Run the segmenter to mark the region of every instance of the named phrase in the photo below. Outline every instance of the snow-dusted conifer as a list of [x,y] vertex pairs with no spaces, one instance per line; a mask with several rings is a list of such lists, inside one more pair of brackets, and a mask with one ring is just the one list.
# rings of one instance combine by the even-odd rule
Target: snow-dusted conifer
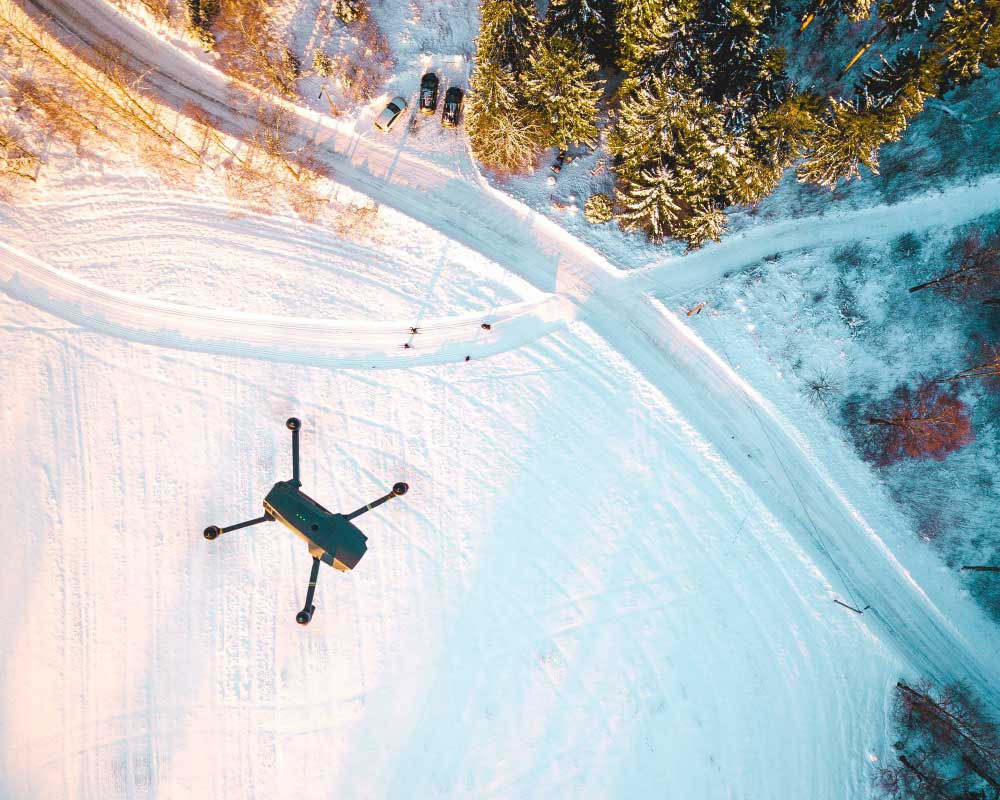
[[890,62],[883,60],[881,65],[864,74],[860,89],[861,107],[865,109],[895,109],[908,120],[920,112],[927,97],[933,95],[937,85],[936,76],[933,71],[934,59],[922,53],[904,49]]
[[678,79],[673,82],[664,77],[654,77],[625,98],[622,102],[618,117],[608,139],[609,149],[621,159],[624,173],[637,171],[653,163],[666,163],[673,167],[678,175],[687,172],[700,173],[704,179],[725,170],[718,160],[726,158],[727,142],[719,109],[704,100],[699,89],[690,80]]
[[696,249],[709,240],[719,241],[726,227],[727,221],[726,214],[713,203],[705,203],[694,209],[693,213],[687,216],[674,226],[672,233],[675,237],[683,239],[688,243],[690,249]]
[[564,36],[581,43],[600,65],[609,66],[613,61],[615,49],[615,12],[616,4],[611,0],[551,0],[546,18],[546,30],[549,36]]
[[1000,0],[954,0],[946,11],[933,37],[936,42],[944,68],[944,78],[947,83],[967,84],[980,75],[981,66],[993,68],[1000,67]]
[[526,66],[527,58],[537,39],[539,26],[535,4],[529,0],[483,0],[480,9],[480,30],[477,42],[478,57],[510,68],[514,74],[519,74]]
[[317,48],[314,52],[313,59],[313,68],[317,74],[323,77],[331,77],[336,69],[333,61],[330,56],[321,49]]
[[854,102],[832,99],[828,115],[821,121],[812,151],[799,166],[798,175],[800,181],[813,183],[833,189],[838,181],[860,176],[859,165],[863,164],[878,175],[878,152],[883,144],[898,139],[905,126],[905,118],[895,109],[860,110]]
[[824,18],[831,21],[840,16],[845,16],[852,21],[863,21],[870,17],[873,0],[811,0],[802,12],[803,28],[815,18]]
[[586,200],[584,210],[585,217],[590,224],[602,224],[610,221],[613,217],[613,205],[612,200],[607,194],[601,193],[597,193],[592,195]]
[[561,35],[542,42],[530,56],[528,69],[524,75],[524,94],[530,105],[538,110],[546,129],[546,144],[564,149],[575,143],[594,144],[597,134],[596,124],[598,113],[597,104],[602,92],[602,82],[596,80],[597,68],[593,58],[586,52],[581,44]]
[[641,170],[622,186],[615,190],[617,199],[623,210],[618,215],[619,224],[626,230],[642,230],[654,241],[662,239],[670,230],[672,225],[681,215],[682,207],[678,200],[681,189],[679,182],[673,172],[668,167],[661,166],[655,169]]
[[465,124],[473,153],[484,165],[507,172],[518,171],[528,166],[537,152],[542,133],[535,113],[520,107],[515,91],[515,79],[509,67],[487,60],[478,62],[470,80],[470,90],[465,109]]
[[677,0],[668,4],[657,0],[621,0],[618,5],[616,28],[618,32],[620,65],[637,83],[652,75],[687,75],[698,79],[703,78],[708,67],[709,55],[696,35],[699,0]]
[[770,146],[769,162],[786,166],[804,153],[812,134],[818,127],[823,101],[819,95],[806,92],[792,94],[779,106],[761,119],[757,129],[760,135],[765,138]]
[[882,0],[878,7],[879,18],[884,22],[891,33],[897,38],[903,33],[916,31],[920,26],[934,11],[932,0]]

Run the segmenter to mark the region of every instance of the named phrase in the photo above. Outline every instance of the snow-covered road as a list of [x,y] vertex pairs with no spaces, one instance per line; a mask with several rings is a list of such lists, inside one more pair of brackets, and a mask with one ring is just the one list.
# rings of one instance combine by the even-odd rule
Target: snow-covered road
[[[862,797],[866,789],[863,747],[899,667],[1000,686],[1000,639],[928,554],[911,545],[906,526],[853,455],[822,425],[806,436],[699,338],[694,330],[649,296],[675,297],[769,254],[971,219],[1000,205],[1000,181],[993,178],[895,206],[762,226],[691,256],[633,273],[620,272],[547,220],[475,183],[368,136],[352,137],[333,127],[318,136],[340,179],[534,283],[538,296],[497,307],[489,336],[478,329],[479,311],[427,320],[414,352],[399,349],[405,321],[305,319],[184,306],[89,282],[6,243],[0,250],[5,352],[29,354],[7,362],[3,478],[14,482],[27,470],[38,489],[20,494],[2,510],[6,538],[21,519],[43,518],[18,554],[17,583],[3,588],[2,630],[13,643],[5,662],[4,776],[11,796],[77,796],[72,787],[118,788],[120,796],[293,796],[318,779],[341,796],[477,796]],[[261,424],[295,407],[342,460],[313,461],[308,482],[330,487],[335,508],[400,476],[419,482],[403,516],[388,512],[375,523],[385,544],[346,584],[324,586],[324,598],[351,604],[342,616],[332,609],[306,639],[286,625],[290,604],[274,588],[301,584],[299,553],[284,538],[255,535],[217,543],[209,561],[202,541],[185,538],[212,514],[241,514],[284,463],[282,430]],[[154,69],[152,83],[179,103],[197,96],[235,126],[222,77],[134,26],[104,3],[31,0],[85,38],[114,37]],[[23,624],[45,590],[34,578],[46,551],[56,551],[56,620],[36,630]],[[311,365],[414,367],[386,372],[326,371]],[[221,765],[199,754],[203,738],[225,749]],[[872,606],[862,617],[833,605],[833,597]],[[148,549],[123,548],[119,537],[145,537]],[[82,328],[55,328],[51,314]],[[42,698],[53,675],[61,691]]]

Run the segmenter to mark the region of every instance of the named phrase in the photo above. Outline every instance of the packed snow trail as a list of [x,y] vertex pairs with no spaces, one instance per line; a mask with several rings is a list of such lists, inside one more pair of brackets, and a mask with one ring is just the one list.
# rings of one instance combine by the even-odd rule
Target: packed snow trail
[[[871,238],[887,239],[905,232],[962,225],[1000,207],[1000,176],[988,176],[974,184],[921,195],[900,204],[801,218],[755,228],[681,258],[671,259],[660,265],[613,276],[584,259],[572,270],[574,256],[593,252],[571,239],[557,251],[561,291],[544,293],[536,300],[507,305],[489,312],[496,324],[489,337],[469,335],[478,332],[483,313],[423,320],[419,345],[408,351],[399,346],[412,322],[408,320],[373,321],[305,319],[249,314],[152,301],[141,296],[112,290],[76,278],[7,243],[0,242],[0,281],[7,292],[46,311],[97,331],[137,341],[206,352],[223,352],[273,360],[332,366],[411,366],[493,354],[532,341],[573,319],[582,318],[597,326],[587,306],[595,296],[611,298],[600,306],[613,315],[632,298],[652,292],[667,300],[709,285],[765,257]],[[485,255],[532,282],[532,270],[524,274],[505,248]],[[115,223],[114,211],[107,211],[103,223],[112,228]]]
[[466,355],[485,356],[521,346],[561,326],[573,316],[570,302],[551,294],[532,301],[495,308],[489,314],[496,327],[487,337],[481,330],[482,312],[420,321],[418,339],[408,351],[401,346],[407,339],[411,320],[374,322],[292,318],[195,307],[158,301],[94,285],[52,267],[6,243],[0,242],[0,286],[7,294],[94,331],[142,343],[210,353],[216,353],[319,366],[382,367],[398,365],[402,355],[408,365],[461,361]]

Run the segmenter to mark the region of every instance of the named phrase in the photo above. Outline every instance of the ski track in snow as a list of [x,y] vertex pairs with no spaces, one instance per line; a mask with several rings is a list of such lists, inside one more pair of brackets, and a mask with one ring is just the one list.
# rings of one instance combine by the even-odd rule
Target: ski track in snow
[[[405,322],[303,319],[191,307],[106,288],[62,271],[10,244],[0,245],[0,277],[11,302],[5,306],[5,353],[40,342],[43,356],[17,359],[2,410],[7,436],[2,471],[11,486],[29,474],[39,493],[16,493],[4,508],[5,532],[34,518],[32,547],[17,547],[19,585],[3,587],[0,623],[12,642],[4,661],[3,796],[161,796],[276,797],[326,785],[338,796],[515,796],[862,797],[867,783],[863,743],[854,738],[883,717],[888,691],[903,663],[939,677],[997,686],[997,637],[928,553],[905,543],[906,527],[838,443],[817,453],[802,434],[669,310],[646,296],[676,297],[769,254],[961,222],[1000,206],[1000,180],[992,178],[890,207],[778,223],[627,277],[541,218],[478,188],[450,181],[403,153],[388,176],[360,168],[368,141],[358,139],[352,166],[337,177],[414,216],[538,286],[535,298],[498,307],[493,332],[478,331],[481,312],[427,320],[414,352],[398,349]],[[268,528],[221,538],[209,552],[191,530],[248,516],[266,485],[288,467],[283,418],[293,408],[306,418],[303,475],[340,509],[401,476],[419,481],[420,493],[367,522],[379,541],[356,575],[322,577],[320,610],[307,635],[289,623],[304,586],[307,560],[290,538]],[[831,605],[846,593],[873,608],[862,618]],[[417,367],[384,373],[317,371],[316,366]],[[481,200],[486,210],[455,216],[454,197]],[[29,626],[24,618],[50,607],[52,620]],[[90,333],[121,339],[193,352],[148,349]],[[47,313],[83,327],[60,329]]]

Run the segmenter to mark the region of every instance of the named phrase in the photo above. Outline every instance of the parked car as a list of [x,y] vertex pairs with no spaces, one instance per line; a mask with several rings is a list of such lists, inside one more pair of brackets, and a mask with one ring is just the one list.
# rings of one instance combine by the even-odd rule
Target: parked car
[[405,98],[397,96],[392,99],[374,122],[375,127],[385,133],[389,132],[401,114],[407,107],[407,103]]
[[445,127],[455,127],[459,124],[461,108],[463,99],[463,93],[461,89],[457,87],[450,87],[446,93],[443,108],[441,124]]
[[433,114],[436,110],[438,98],[438,90],[439,82],[437,76],[433,73],[426,73],[421,80],[420,88],[419,111],[424,114]]

